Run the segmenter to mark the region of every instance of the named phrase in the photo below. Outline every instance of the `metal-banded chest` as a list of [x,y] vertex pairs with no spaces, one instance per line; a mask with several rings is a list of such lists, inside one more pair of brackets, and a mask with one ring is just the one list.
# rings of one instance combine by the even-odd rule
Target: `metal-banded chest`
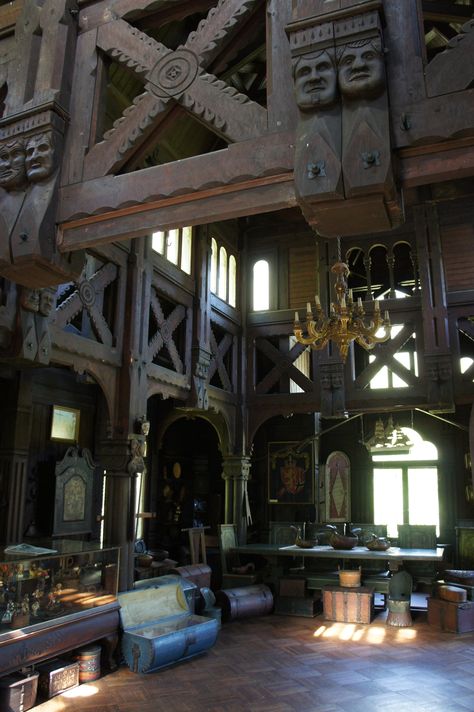
[[323,586],[323,607],[325,619],[341,622],[356,623],[371,623],[373,612],[373,607],[374,591],[372,587],[366,587],[348,588],[337,586]]
[[123,630],[122,639],[122,652],[129,668],[134,672],[147,673],[205,652],[215,644],[219,627],[217,619],[191,614],[181,583],[177,581],[158,588],[130,591],[119,595],[121,621]]

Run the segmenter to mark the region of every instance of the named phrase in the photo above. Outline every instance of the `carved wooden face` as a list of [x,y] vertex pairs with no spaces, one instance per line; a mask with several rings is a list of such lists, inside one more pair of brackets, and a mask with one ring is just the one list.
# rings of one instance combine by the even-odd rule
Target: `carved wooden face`
[[304,111],[313,111],[318,108],[329,106],[337,100],[337,74],[334,59],[328,51],[323,51],[304,55],[297,61],[294,67],[294,85],[296,100],[300,109]]
[[51,133],[43,133],[28,139],[26,147],[26,168],[28,179],[32,182],[39,182],[48,178],[52,173],[54,169],[54,149]]
[[25,310],[37,312],[39,308],[40,296],[40,291],[36,289],[31,289],[23,288],[21,291],[21,305]]
[[54,306],[55,300],[55,291],[47,289],[41,289],[39,297],[39,312],[44,316],[49,316]]
[[366,41],[346,45],[338,60],[338,80],[341,93],[344,97],[350,99],[373,98],[383,91],[385,84],[385,77],[383,56],[376,40],[364,40]]
[[10,142],[6,142],[0,145],[0,186],[8,191],[23,188],[26,184],[25,149],[23,142],[16,140]]

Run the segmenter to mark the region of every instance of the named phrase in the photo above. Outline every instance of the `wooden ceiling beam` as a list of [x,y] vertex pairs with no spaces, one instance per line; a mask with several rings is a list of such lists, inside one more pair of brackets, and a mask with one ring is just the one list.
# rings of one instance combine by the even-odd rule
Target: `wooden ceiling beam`
[[145,206],[153,201],[188,195],[213,188],[239,184],[245,181],[287,173],[293,171],[294,136],[290,131],[262,136],[254,140],[232,144],[226,149],[173,162],[130,173],[115,176],[111,175],[62,187],[60,199],[58,221],[63,222],[117,210],[130,206]]
[[458,179],[474,175],[474,141],[473,145],[453,148],[450,150],[443,146],[439,151],[433,151],[424,155],[408,156],[401,157],[401,179],[404,187],[410,188],[433,183]]
[[471,19],[473,12],[473,7],[464,5],[454,5],[450,2],[443,2],[439,1],[426,1],[422,2],[422,11],[424,20],[446,23],[463,23]]
[[211,223],[217,220],[225,220],[284,209],[296,206],[292,173],[258,179],[194,194],[160,201],[141,206],[139,210],[130,208],[64,224],[59,228],[58,246],[60,250],[66,252],[86,248],[96,247],[102,244],[145,236],[157,230],[164,230],[179,226],[191,226]]

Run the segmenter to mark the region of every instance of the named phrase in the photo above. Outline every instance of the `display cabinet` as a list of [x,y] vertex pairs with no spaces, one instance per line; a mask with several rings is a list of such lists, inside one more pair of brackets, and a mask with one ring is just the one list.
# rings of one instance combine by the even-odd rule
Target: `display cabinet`
[[109,666],[114,668],[113,651],[118,634],[118,607],[117,595],[119,556],[119,548],[101,548],[99,544],[74,540],[55,540],[0,549],[0,675],[16,669],[102,638],[108,651]]

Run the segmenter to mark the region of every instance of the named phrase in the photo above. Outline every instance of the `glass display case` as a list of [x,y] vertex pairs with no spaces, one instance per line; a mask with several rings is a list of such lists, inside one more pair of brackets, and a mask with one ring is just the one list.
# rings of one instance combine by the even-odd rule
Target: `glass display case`
[[17,629],[29,629],[41,628],[62,617],[84,612],[117,600],[119,548],[101,548],[98,543],[73,540],[51,540],[46,542],[37,542],[0,549],[0,643],[4,633]]

